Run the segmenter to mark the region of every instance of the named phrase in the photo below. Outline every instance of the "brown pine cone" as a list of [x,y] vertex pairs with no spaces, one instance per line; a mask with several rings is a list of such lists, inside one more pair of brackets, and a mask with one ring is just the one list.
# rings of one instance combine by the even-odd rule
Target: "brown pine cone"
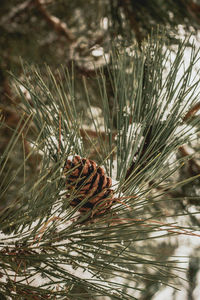
[[76,156],[71,160],[67,160],[64,168],[64,172],[67,178],[66,181],[66,185],[68,190],[74,192],[74,199],[69,204],[74,207],[81,203],[84,199],[85,200],[83,205],[79,209],[80,212],[87,212],[91,210],[93,211],[93,215],[100,215],[109,210],[112,205],[114,201],[113,196],[113,190],[111,189],[112,181],[110,177],[106,176],[105,172],[103,168],[98,166],[95,162],[86,158],[81,158],[80,156]]

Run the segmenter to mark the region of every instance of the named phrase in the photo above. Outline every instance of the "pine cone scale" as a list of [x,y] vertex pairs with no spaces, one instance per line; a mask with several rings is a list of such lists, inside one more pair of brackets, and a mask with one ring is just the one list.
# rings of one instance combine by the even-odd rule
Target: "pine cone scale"
[[79,209],[80,212],[86,212],[90,211],[95,210],[94,214],[99,215],[106,212],[111,207],[114,202],[113,195],[113,190],[110,188],[112,184],[112,179],[106,175],[104,169],[96,164],[95,162],[86,158],[81,158],[80,156],[76,156],[71,160],[67,159],[64,168],[64,172],[66,175],[66,187],[68,191],[73,191],[75,198],[70,201],[70,205],[74,207],[78,206],[83,201],[83,205]]

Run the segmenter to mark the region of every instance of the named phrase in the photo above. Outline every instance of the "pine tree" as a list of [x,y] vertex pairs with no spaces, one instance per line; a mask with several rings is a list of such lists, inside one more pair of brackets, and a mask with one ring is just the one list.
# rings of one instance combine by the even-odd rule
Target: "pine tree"
[[[198,164],[189,178],[180,178],[183,169],[195,162],[193,155],[188,154],[184,145],[198,141],[199,127],[198,108],[199,78],[193,76],[193,72],[199,61],[194,45],[190,44],[190,60],[188,66],[183,66],[183,55],[188,41],[181,42],[176,48],[176,56],[173,61],[174,50],[170,48],[163,34],[159,33],[144,41],[139,47],[135,44],[128,48],[123,46],[113,47],[112,52],[105,66],[95,69],[95,76],[88,79],[84,77],[76,86],[77,69],[72,64],[71,68],[62,68],[53,73],[50,68],[46,66],[46,72],[28,64],[24,64],[24,75],[20,78],[12,74],[11,81],[16,90],[14,100],[21,117],[16,128],[1,119],[2,130],[8,130],[13,133],[10,142],[4,145],[4,152],[1,156],[1,183],[0,196],[7,203],[1,209],[0,219],[1,241],[0,253],[1,259],[0,296],[15,299],[104,299],[151,299],[162,286],[178,287],[182,268],[178,257],[174,256],[177,241],[180,236],[185,236],[190,239],[199,237],[197,230],[198,220],[195,216],[198,210],[199,197],[183,194],[184,186],[199,180]],[[193,220],[192,224],[182,224],[180,218],[184,215]],[[81,101],[87,104],[87,110],[81,111]],[[24,151],[17,151],[21,145]],[[93,89],[98,98],[94,99]]]

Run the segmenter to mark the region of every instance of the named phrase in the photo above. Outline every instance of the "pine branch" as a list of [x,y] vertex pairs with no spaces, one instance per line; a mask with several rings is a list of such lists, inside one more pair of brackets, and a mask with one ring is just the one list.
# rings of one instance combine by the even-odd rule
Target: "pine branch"
[[[66,297],[77,300],[76,286],[80,286],[94,299],[105,295],[113,299],[135,299],[136,290],[141,294],[145,288],[143,280],[174,286],[177,278],[176,271],[180,269],[177,261],[172,257],[160,253],[157,241],[181,235],[196,237],[200,235],[195,228],[177,224],[180,213],[167,192],[192,181],[194,178],[172,183],[168,181],[184,162],[184,158],[171,162],[170,157],[191,137],[190,130],[182,121],[188,107],[194,107],[197,98],[195,93],[198,89],[200,80],[190,81],[192,68],[198,60],[198,52],[192,51],[189,67],[185,69],[180,79],[175,81],[180,68],[185,44],[179,47],[176,58],[165,77],[163,75],[169,54],[162,39],[154,38],[142,46],[142,51],[135,47],[130,55],[122,49],[113,52],[112,63],[108,65],[108,72],[113,98],[111,104],[103,70],[97,70],[98,75],[95,80],[101,106],[104,127],[103,134],[99,134],[98,119],[92,114],[90,89],[84,81],[85,95],[80,94],[74,84],[75,73],[66,70],[56,79],[51,70],[47,67],[46,76],[42,76],[37,68],[24,66],[24,79],[13,76],[18,94],[22,101],[21,109],[29,116],[33,116],[33,120],[37,133],[37,138],[28,139],[34,146],[32,151],[39,151],[42,156],[38,173],[30,180],[24,171],[24,179],[18,186],[17,202],[10,204],[0,216],[1,232],[1,241],[0,250],[2,274],[0,291],[10,297],[22,296],[55,297]],[[13,174],[8,159],[23,129],[19,123],[20,130],[15,131],[2,160],[9,179],[3,193],[10,187],[13,180],[26,165],[27,159],[24,154],[23,162]],[[93,135],[89,148],[83,144],[82,138],[84,121],[76,106],[80,98],[87,100],[89,112],[94,128],[87,132]],[[96,162],[89,160],[86,154],[97,145],[92,140],[98,140],[100,150]],[[105,211],[101,214],[96,214],[97,199],[103,200],[100,204]],[[163,183],[164,191],[158,195],[154,190]],[[129,177],[125,178],[128,169],[134,161],[134,167]],[[28,102],[20,86],[28,91],[30,98]],[[144,65],[146,61],[146,70],[144,83]],[[105,194],[111,188],[114,194]],[[167,216],[161,205],[168,211]],[[112,203],[108,210],[106,205]],[[62,83],[60,78],[66,78]],[[86,206],[91,209],[83,210]],[[153,185],[148,183],[154,181]]]

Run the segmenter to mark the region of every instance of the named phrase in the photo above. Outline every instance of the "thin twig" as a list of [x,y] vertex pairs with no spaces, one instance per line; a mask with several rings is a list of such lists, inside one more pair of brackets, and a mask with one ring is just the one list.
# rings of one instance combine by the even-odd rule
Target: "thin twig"
[[[96,130],[84,129],[80,129],[80,133],[82,137],[87,139],[87,135],[88,136],[91,138],[98,138],[96,137],[101,136],[102,139],[104,140],[108,139],[108,134],[107,136],[106,132],[103,131],[99,132],[94,131]],[[113,140],[115,136],[116,136],[117,132],[114,132],[112,135]]]
[[200,110],[200,102],[199,102],[193,106],[187,113],[183,119],[184,122],[188,121],[191,117],[193,117],[196,113],[197,112]]
[[133,9],[131,11],[129,7],[131,5],[130,0],[123,0],[121,1],[120,2],[120,6],[122,7],[127,18],[128,19],[131,26],[131,27],[135,33],[136,39],[139,45],[141,45],[142,39],[143,39],[139,25],[136,19],[136,15]]
[[44,223],[43,227],[39,230],[39,232],[35,237],[33,243],[31,245],[32,247],[34,243],[38,240],[38,242],[37,246],[39,246],[39,244],[46,230],[49,223],[56,220],[60,220],[60,218],[58,217],[51,217],[48,221]]
[[59,141],[58,150],[58,154],[60,154],[61,142],[61,111],[59,111]]
[[66,23],[63,22],[58,18],[50,14],[46,9],[44,5],[41,0],[35,0],[35,3],[38,8],[40,12],[46,20],[54,29],[56,31],[59,33],[63,34],[67,38],[69,42],[73,42],[75,39],[74,35],[72,33],[67,26]]
[[12,7],[12,8],[7,15],[3,16],[0,23],[1,26],[4,26],[11,22],[11,21],[22,13],[32,4],[32,0],[27,0],[29,1],[24,1],[24,2],[14,6],[13,4]]

